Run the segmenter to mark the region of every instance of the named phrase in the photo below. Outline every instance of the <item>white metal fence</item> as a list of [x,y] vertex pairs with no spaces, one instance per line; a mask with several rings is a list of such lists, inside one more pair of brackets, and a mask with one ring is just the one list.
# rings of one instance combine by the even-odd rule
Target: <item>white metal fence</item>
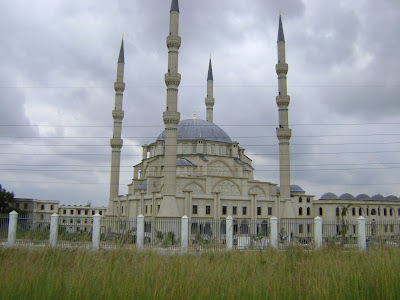
[[323,220],[319,217],[312,219],[278,219],[273,217],[268,220],[251,220],[226,218],[222,220],[189,218],[185,216],[181,218],[146,218],[141,215],[133,219],[113,217],[103,217],[99,215],[86,218],[72,218],[64,219],[55,213],[50,217],[38,219],[31,216],[18,215],[15,211],[7,215],[0,215],[0,242],[10,247],[19,245],[32,246],[38,245],[54,247],[80,247],[98,249],[108,249],[120,247],[133,248],[140,250],[150,250],[180,252],[184,253],[191,252],[240,250],[255,249],[260,250],[268,248],[283,249],[294,246],[309,249],[317,249],[324,246],[330,246],[365,250],[370,246],[392,246],[396,247],[400,245],[400,221],[380,222],[375,221],[367,222],[363,217],[359,217],[355,223],[342,220]]

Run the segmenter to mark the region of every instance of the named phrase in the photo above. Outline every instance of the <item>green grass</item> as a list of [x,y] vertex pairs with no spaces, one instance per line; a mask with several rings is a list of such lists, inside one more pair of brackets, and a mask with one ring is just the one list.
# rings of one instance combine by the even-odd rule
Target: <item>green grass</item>
[[162,255],[150,252],[140,252],[120,250],[114,251],[54,250],[48,249],[32,250],[20,249],[0,249],[0,299],[7,299],[132,299],[136,298],[185,299],[344,299],[395,299],[399,297],[400,289],[400,249],[377,249],[362,253],[332,249],[310,252],[299,249],[290,249],[286,251],[240,252],[194,255]]

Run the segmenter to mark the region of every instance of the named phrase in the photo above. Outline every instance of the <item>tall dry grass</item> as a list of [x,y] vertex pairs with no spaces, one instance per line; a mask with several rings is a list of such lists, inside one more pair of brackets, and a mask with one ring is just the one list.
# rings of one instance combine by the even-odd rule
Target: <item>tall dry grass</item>
[[148,252],[144,253],[120,250],[116,251],[53,250],[1,249],[0,254],[0,298],[5,299],[106,299],[160,298],[165,299],[229,299],[248,298],[297,299],[355,299],[395,299],[399,297],[400,287],[400,249],[379,249],[365,253],[351,252],[333,249],[310,252],[299,249],[290,249],[286,251],[242,252],[220,253],[197,255],[164,255]]

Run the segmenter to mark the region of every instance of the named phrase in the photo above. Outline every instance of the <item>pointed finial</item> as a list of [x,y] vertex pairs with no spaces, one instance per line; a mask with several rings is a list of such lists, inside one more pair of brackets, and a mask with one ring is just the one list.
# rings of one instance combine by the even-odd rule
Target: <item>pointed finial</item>
[[211,53],[210,56],[209,65],[208,74],[207,81],[213,81],[213,75],[212,68],[211,57]]
[[171,7],[170,12],[175,11],[179,13],[179,5],[178,0],[172,0],[171,5]]
[[124,63],[124,48],[123,37],[122,40],[120,50],[119,56],[118,63]]
[[285,42],[284,35],[282,21],[281,13],[279,17],[279,22],[278,37],[278,42],[281,41]]
[[194,114],[193,119],[197,119],[196,114],[196,110],[194,108]]

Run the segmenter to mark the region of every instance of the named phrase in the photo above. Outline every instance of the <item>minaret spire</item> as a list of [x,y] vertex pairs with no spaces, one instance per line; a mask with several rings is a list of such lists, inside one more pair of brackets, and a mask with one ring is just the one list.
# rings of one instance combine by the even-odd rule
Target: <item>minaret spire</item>
[[163,119],[165,126],[165,131],[164,176],[163,198],[158,216],[181,217],[183,212],[179,212],[176,196],[176,178],[177,136],[177,127],[180,120],[180,114],[178,111],[178,87],[181,80],[181,76],[178,72],[178,53],[181,43],[181,39],[178,34],[179,28],[179,5],[178,0],[171,0],[169,35],[167,36],[168,58],[168,71],[165,75],[165,81],[167,88],[166,110],[163,114]]
[[122,121],[124,117],[124,111],[122,110],[123,98],[123,92],[125,88],[125,83],[123,82],[124,72],[124,44],[122,39],[118,60],[117,69],[117,76],[115,84],[114,82],[115,98],[115,107],[112,112],[113,122],[113,136],[110,142],[111,150],[111,163],[110,186],[109,203],[107,211],[107,215],[115,215],[114,204],[113,206],[114,200],[118,196],[119,190],[120,161],[121,153],[121,149],[123,145],[123,141],[121,138],[122,125]]
[[279,126],[276,130],[279,142],[280,160],[280,196],[283,201],[290,199],[290,147],[291,129],[289,128],[288,109],[290,98],[287,94],[287,82],[288,64],[286,63],[285,46],[285,41],[283,32],[282,19],[280,14],[279,21],[278,38],[277,42],[278,52],[278,62],[276,65],[276,72],[278,76],[279,93],[276,98],[276,102],[279,109]]
[[214,97],[213,96],[213,76],[212,67],[211,56],[210,56],[208,72],[207,83],[207,97],[205,98],[206,110],[207,118],[205,119],[209,122],[213,123],[213,108],[215,101]]

